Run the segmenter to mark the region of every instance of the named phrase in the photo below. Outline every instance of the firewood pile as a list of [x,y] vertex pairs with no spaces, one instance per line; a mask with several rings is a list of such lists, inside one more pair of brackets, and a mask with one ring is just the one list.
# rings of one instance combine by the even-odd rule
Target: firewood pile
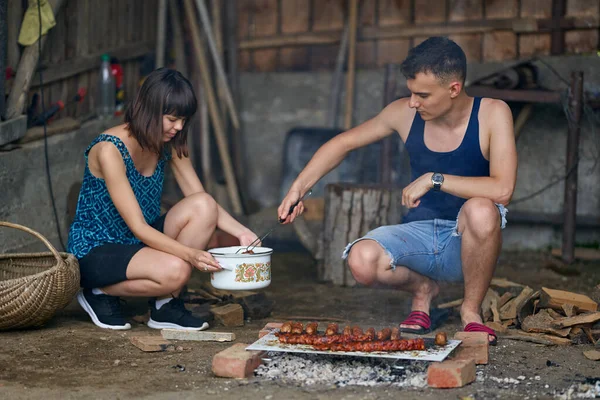
[[[547,345],[566,345],[590,343],[594,344],[597,350],[592,350],[584,353],[588,358],[600,360],[600,314],[597,303],[589,297],[581,294],[543,287],[539,290],[500,278],[492,279],[491,286],[488,290],[482,304],[482,316],[485,324],[496,331],[501,338],[527,341]],[[441,308],[449,308],[460,307],[461,299],[437,306]]]

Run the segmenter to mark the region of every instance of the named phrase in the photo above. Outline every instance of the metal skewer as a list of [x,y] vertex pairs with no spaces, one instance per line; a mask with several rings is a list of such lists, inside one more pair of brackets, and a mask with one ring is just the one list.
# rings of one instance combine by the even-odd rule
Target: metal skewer
[[[246,247],[245,252],[251,251],[254,248],[260,243],[277,227],[283,222],[280,218],[278,223],[272,227],[263,235],[259,237],[252,242]],[[291,206],[288,212],[288,215],[292,213],[294,209],[299,203],[301,201],[312,194],[312,188],[303,196]],[[239,254],[237,253],[244,248],[239,248],[235,254]]]

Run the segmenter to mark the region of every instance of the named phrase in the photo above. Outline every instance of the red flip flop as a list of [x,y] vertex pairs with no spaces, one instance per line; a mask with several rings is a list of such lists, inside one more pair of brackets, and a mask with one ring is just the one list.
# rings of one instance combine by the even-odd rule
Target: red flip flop
[[497,343],[497,336],[494,330],[480,323],[474,322],[467,324],[464,329],[465,332],[484,332],[494,337],[494,339],[488,343],[491,345],[496,345]]
[[417,325],[421,327],[419,329],[405,328],[400,328],[400,331],[403,332],[417,334],[425,334],[431,332],[431,320],[428,314],[422,311],[412,311],[405,320],[400,323],[400,325]]

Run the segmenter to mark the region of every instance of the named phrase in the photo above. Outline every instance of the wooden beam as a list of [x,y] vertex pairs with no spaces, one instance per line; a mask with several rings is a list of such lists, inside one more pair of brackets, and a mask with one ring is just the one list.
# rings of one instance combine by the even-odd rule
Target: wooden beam
[[[39,66],[43,72],[44,80],[44,85],[61,80],[98,68],[99,64],[99,60],[102,54],[108,53],[117,58],[123,63],[124,62],[136,59],[153,51],[155,46],[154,41],[146,41],[148,42],[135,43],[106,50],[88,56],[67,61],[50,67],[46,66]],[[40,83],[35,83],[31,87],[38,87]]]
[[345,111],[344,128],[347,130],[351,128],[353,123],[354,94],[356,63],[356,46],[357,38],[358,16],[358,0],[350,0],[349,5],[349,29],[348,33],[349,37],[347,74],[346,85],[346,96]]
[[560,103],[561,99],[560,92],[536,90],[513,90],[497,89],[492,87],[475,85],[477,86],[470,86],[465,89],[470,96],[485,97],[489,97],[508,101],[532,103]]
[[[25,103],[27,100],[29,91],[39,60],[40,46],[43,51],[43,49],[49,34],[47,33],[32,45],[26,47],[22,54],[16,74],[7,103],[6,114],[6,119],[9,120],[22,114],[25,108]],[[66,0],[49,0],[54,15],[57,15]]]
[[[486,33],[501,30],[512,31],[516,33],[551,32],[555,29],[557,22],[552,19],[517,18],[513,19],[498,19],[427,24],[395,26],[389,27],[377,27],[371,26],[358,29],[357,36],[358,41],[365,41],[380,39],[411,38],[417,36],[449,35],[475,33]],[[320,32],[310,32],[299,34],[269,36],[240,40],[239,45],[239,50],[299,46],[339,44],[342,36],[342,30],[333,30]],[[563,29],[573,29],[584,28],[591,29],[600,27],[600,17],[574,17],[572,18],[561,18],[557,24]]]
[[563,54],[565,45],[565,35],[563,30],[560,26],[560,21],[562,17],[564,17],[566,10],[566,0],[552,0],[552,23],[553,27],[551,37],[551,55],[558,55]]

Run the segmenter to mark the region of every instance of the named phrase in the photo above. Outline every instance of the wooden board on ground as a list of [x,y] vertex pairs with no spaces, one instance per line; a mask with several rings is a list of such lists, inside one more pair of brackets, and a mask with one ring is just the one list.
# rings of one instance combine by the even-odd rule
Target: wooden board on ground
[[588,351],[584,351],[583,353],[585,357],[591,360],[596,361],[600,360],[600,351],[594,350],[590,350]]
[[236,338],[235,334],[230,332],[223,332],[201,331],[184,330],[174,329],[162,329],[161,334],[164,339],[178,340],[201,341],[210,341],[225,342],[234,341]]
[[571,340],[569,339],[556,337],[556,336],[537,333],[529,333],[520,331],[517,333],[512,333],[509,335],[504,335],[500,337],[504,339],[526,341],[540,344],[551,345],[571,345]]
[[503,320],[517,318],[517,312],[529,298],[535,292],[529,287],[525,287],[517,297],[509,301],[499,310],[501,319]]
[[172,344],[160,336],[131,336],[130,340],[132,344],[141,350],[145,352],[154,352],[165,351]]
[[571,304],[577,307],[581,311],[597,311],[598,304],[587,296],[581,294],[558,290],[542,287],[542,290],[540,300],[540,307],[544,308],[549,307],[561,312],[563,304]]
[[572,317],[567,317],[559,319],[552,321],[552,326],[559,328],[563,328],[572,326],[577,325],[591,324],[597,321],[600,321],[600,312],[595,312],[591,313],[582,314]]

